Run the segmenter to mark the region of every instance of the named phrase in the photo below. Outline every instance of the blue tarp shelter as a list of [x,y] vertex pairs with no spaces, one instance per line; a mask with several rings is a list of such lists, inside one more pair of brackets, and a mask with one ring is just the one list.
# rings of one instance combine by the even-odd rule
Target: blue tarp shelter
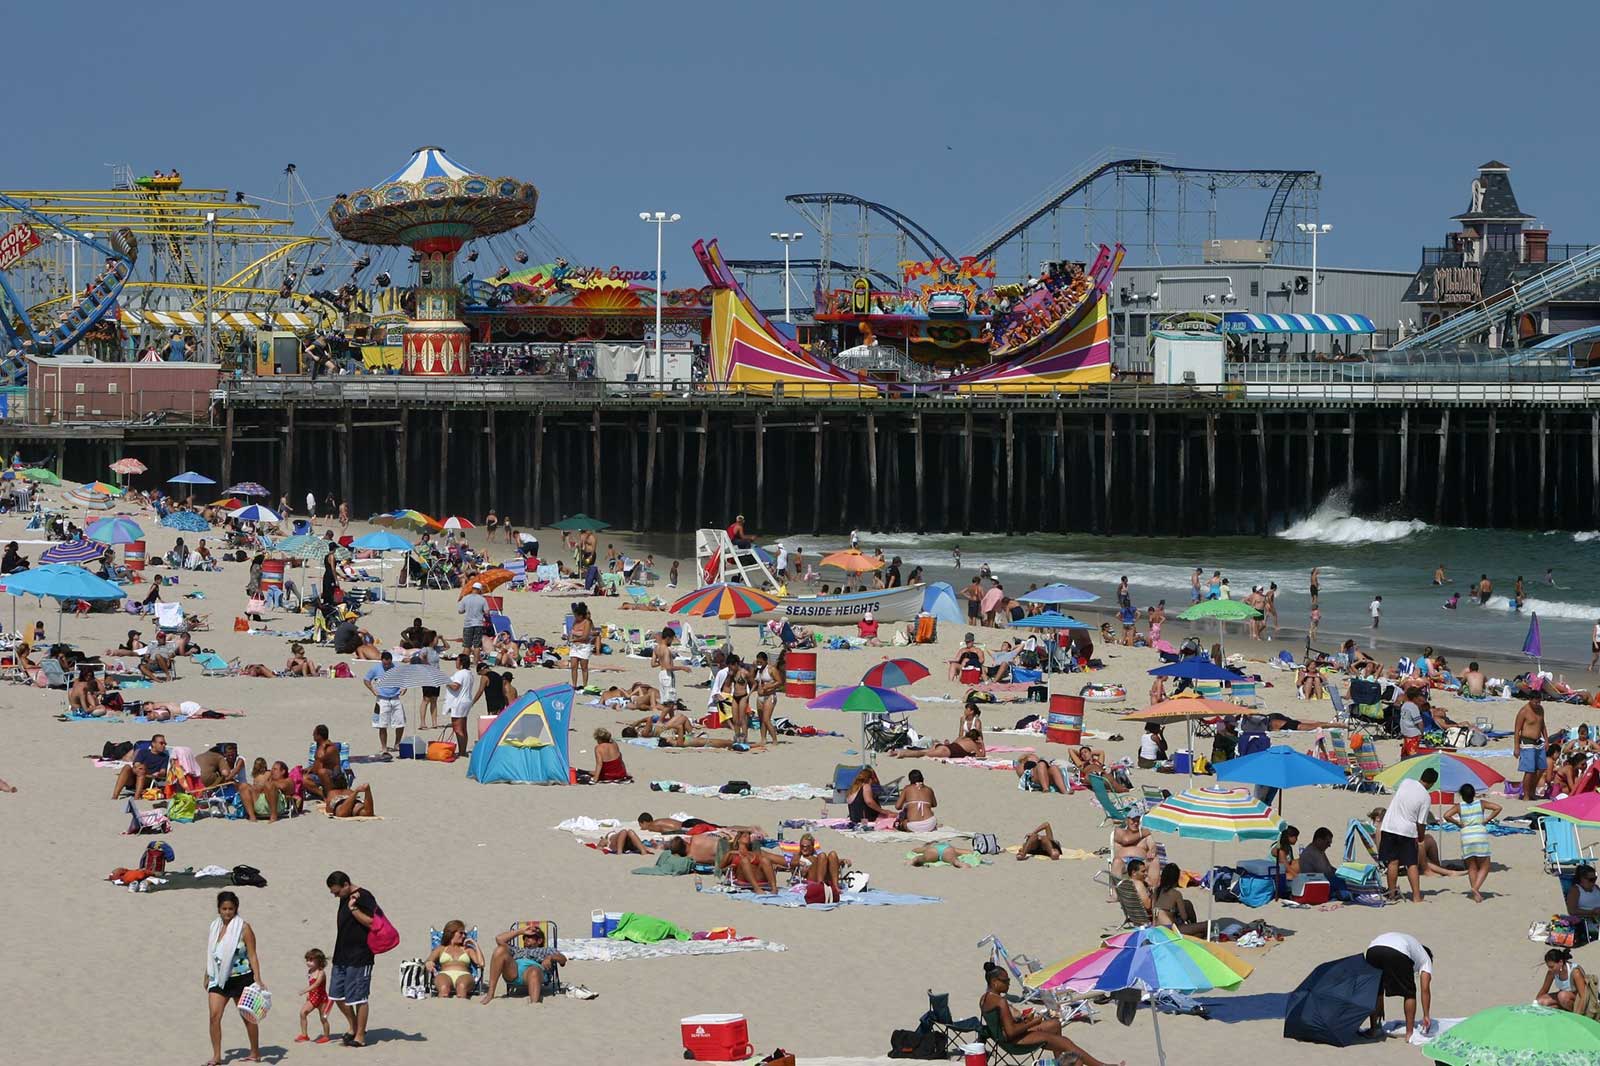
[[964,616],[953,588],[949,583],[939,582],[927,585],[924,595],[923,610],[929,613],[937,620],[959,625],[963,620]]
[[574,689],[563,683],[525,693],[502,713],[479,740],[470,757],[467,776],[482,783],[501,782],[568,783],[570,776],[568,741]]

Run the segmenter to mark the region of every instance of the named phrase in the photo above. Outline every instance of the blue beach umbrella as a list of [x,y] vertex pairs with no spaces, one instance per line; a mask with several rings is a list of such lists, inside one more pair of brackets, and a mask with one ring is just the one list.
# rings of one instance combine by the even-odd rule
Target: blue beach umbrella
[[1542,658],[1542,639],[1538,616],[1536,612],[1531,615],[1530,625],[1522,647],[1522,653],[1526,656],[1534,658],[1538,667]]
[[1177,678],[1195,681],[1200,680],[1229,682],[1242,679],[1240,675],[1218,665],[1196,657],[1165,665],[1148,671],[1149,676]]
[[[2,578],[6,592],[15,597],[27,596],[48,597],[60,601],[121,599],[124,594],[121,586],[101,578],[80,566],[55,563],[48,563]],[[61,620],[58,615],[57,641],[61,635]],[[104,545],[93,544],[97,550],[104,551]]]
[[168,480],[170,484],[206,485],[217,484],[214,480],[196,472],[186,471]]
[[241,521],[277,523],[281,517],[269,508],[261,505],[251,504],[231,511],[230,516]]
[[160,526],[190,532],[207,532],[211,527],[198,513],[187,511],[177,511],[168,514],[160,519]]
[[380,530],[365,535],[354,540],[351,545],[353,549],[383,552],[398,551],[408,551],[414,546],[412,542],[403,537],[390,532]]
[[1252,754],[1228,760],[1218,765],[1215,772],[1217,780],[1248,784],[1278,789],[1280,794],[1280,814],[1282,810],[1282,790],[1311,785],[1343,784],[1347,780],[1344,771],[1330,762],[1310,757],[1285,746],[1276,746]]
[[1065,583],[1058,582],[1049,584],[1018,597],[1018,602],[1050,604],[1067,603],[1088,603],[1098,601],[1098,596]]
[[81,564],[100,559],[105,553],[107,545],[91,540],[77,540],[54,544],[43,552],[40,557],[42,563]]
[[126,544],[141,540],[146,535],[138,523],[130,519],[118,517],[99,519],[90,525],[86,533],[88,539],[105,544]]
[[1020,628],[1059,629],[1088,628],[1086,623],[1056,611],[1050,611],[1006,622],[1009,627]]

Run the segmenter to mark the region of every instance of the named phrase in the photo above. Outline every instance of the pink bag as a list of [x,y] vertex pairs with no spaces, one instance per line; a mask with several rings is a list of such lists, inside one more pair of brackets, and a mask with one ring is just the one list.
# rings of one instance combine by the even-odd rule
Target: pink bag
[[397,947],[401,939],[397,928],[380,912],[374,915],[368,932],[367,943],[369,948],[375,955],[385,953]]

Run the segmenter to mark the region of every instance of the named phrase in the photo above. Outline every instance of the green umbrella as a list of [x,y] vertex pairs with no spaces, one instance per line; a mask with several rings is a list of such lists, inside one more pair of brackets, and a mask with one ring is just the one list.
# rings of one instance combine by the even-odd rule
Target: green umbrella
[[551,528],[563,531],[598,531],[610,528],[609,524],[585,514],[580,513],[553,523]]
[[1452,1066],[1589,1066],[1600,1061],[1600,1023],[1573,1012],[1526,1004],[1496,1006],[1466,1018],[1426,1045],[1424,1054],[1436,1062]]
[[330,543],[323,538],[304,534],[297,534],[281,540],[271,547],[272,552],[304,560],[321,560],[332,547],[337,557],[342,559],[351,557],[350,551],[337,543]]
[[54,486],[60,486],[63,482],[53,471],[43,468],[27,468],[21,472],[22,476],[27,479],[40,482]]
[[1261,612],[1241,601],[1228,599],[1205,600],[1193,605],[1178,615],[1181,619],[1191,621],[1206,619],[1216,619],[1220,621],[1237,621],[1261,618]]

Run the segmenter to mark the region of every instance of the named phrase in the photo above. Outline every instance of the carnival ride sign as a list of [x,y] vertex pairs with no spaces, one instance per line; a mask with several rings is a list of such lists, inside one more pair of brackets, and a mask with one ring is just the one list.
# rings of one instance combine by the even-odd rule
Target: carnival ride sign
[[926,261],[906,260],[898,263],[904,281],[910,282],[923,277],[969,280],[979,278],[993,279],[996,275],[995,260],[991,258],[981,260],[972,256],[964,256],[957,260],[938,258]]
[[42,240],[28,224],[19,222],[0,236],[0,270],[6,270],[11,268],[30,252],[41,245]]

